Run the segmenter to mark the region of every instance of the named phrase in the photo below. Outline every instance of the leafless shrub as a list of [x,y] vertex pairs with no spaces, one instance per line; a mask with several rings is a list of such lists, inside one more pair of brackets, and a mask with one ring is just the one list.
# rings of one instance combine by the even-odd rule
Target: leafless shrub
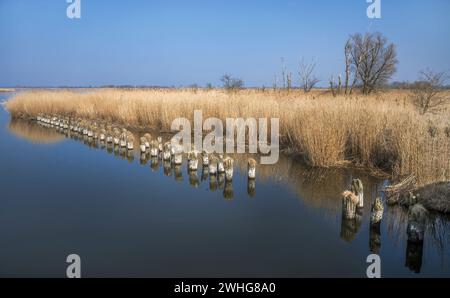
[[443,87],[446,79],[446,73],[442,72],[436,73],[430,70],[421,71],[421,80],[414,83],[411,88],[412,95],[412,99],[413,103],[417,106],[422,114],[429,112],[434,113],[438,112],[443,109],[448,105],[450,101],[450,97]]
[[228,91],[237,91],[243,88],[244,84],[244,82],[242,79],[233,77],[231,75],[227,74],[226,74],[222,76],[221,81],[223,84],[224,89]]
[[315,77],[314,72],[316,65],[317,64],[313,61],[309,62],[310,63],[305,63],[304,59],[302,59],[299,69],[300,82],[300,86],[304,91],[305,92],[309,92],[320,80]]

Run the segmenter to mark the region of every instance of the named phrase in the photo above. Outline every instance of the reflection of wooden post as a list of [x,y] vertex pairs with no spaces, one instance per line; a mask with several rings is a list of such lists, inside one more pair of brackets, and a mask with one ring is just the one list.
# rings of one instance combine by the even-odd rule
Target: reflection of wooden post
[[407,231],[408,241],[415,243],[422,242],[424,240],[425,226],[426,219],[428,211],[420,204],[416,204],[410,208],[408,214],[408,222]]
[[164,160],[163,163],[163,171],[165,176],[171,176],[172,174],[172,169],[170,161]]
[[225,175],[224,173],[220,173],[217,175],[218,185],[219,189],[223,189],[224,188],[225,180]]
[[207,166],[203,166],[202,168],[201,177],[201,181],[204,181],[208,179],[209,173],[209,167]]
[[224,198],[229,200],[234,198],[234,192],[232,182],[230,180],[226,180],[225,183],[223,194]]
[[177,164],[175,164],[173,170],[174,168],[174,176],[176,181],[182,181],[183,179],[181,167],[181,165]]
[[423,241],[419,242],[407,241],[406,253],[405,262],[405,266],[416,273],[420,273],[422,264],[423,250]]
[[355,219],[348,219],[343,216],[342,215],[341,222],[341,228],[340,235],[341,239],[346,240],[344,241],[350,242],[354,239],[358,231],[357,223]]
[[[356,214],[357,209],[358,199],[356,195],[352,192],[347,190],[343,192],[342,197],[342,210],[341,227],[341,231],[340,235],[342,239],[349,242],[353,240],[358,230],[361,223],[361,214]],[[359,219],[356,219],[358,215]]]
[[147,161],[147,155],[145,153],[141,153],[140,158],[140,164],[142,165],[146,165]]
[[131,164],[134,160],[134,155],[133,151],[129,150],[128,149],[126,153],[127,159]]
[[255,179],[248,179],[247,184],[248,182],[247,187],[247,192],[250,197],[251,197],[255,196],[256,190],[256,183]]
[[371,226],[369,229],[369,248],[371,253],[375,254],[379,254],[381,245],[381,238],[380,227],[378,226]]
[[159,162],[157,157],[152,156],[151,159],[151,164],[150,164],[152,171],[156,171],[157,170],[159,166]]
[[353,179],[352,181],[351,190],[358,198],[358,202],[357,207],[362,208],[363,206],[363,185],[361,180],[359,179]]
[[189,181],[190,185],[194,187],[198,187],[199,185],[199,181],[198,177],[197,172],[196,170],[190,170],[189,173]]
[[210,191],[216,191],[217,189],[217,176],[215,175],[210,175],[209,178],[210,179],[209,182],[209,187]]

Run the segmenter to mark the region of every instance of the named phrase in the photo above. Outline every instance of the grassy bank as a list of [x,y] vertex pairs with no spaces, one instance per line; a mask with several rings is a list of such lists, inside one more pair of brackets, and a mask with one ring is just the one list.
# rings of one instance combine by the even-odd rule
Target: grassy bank
[[112,122],[141,127],[155,127],[168,131],[174,118],[183,117],[192,118],[194,109],[202,110],[204,119],[208,117],[217,117],[223,120],[228,117],[280,117],[280,130],[282,146],[299,155],[309,164],[315,166],[336,166],[348,163],[379,169],[398,176],[414,173],[420,185],[435,181],[450,180],[450,111],[446,110],[434,115],[421,115],[409,100],[407,91],[389,91],[369,96],[334,97],[324,91],[315,91],[306,95],[300,91],[282,92],[251,90],[245,90],[232,94],[228,94],[221,90],[166,89],[154,90],[142,90],[103,89],[80,92],[63,90],[55,91],[31,91],[18,94],[5,105],[13,116],[35,116],[40,113],[73,116],[91,119],[101,119]]

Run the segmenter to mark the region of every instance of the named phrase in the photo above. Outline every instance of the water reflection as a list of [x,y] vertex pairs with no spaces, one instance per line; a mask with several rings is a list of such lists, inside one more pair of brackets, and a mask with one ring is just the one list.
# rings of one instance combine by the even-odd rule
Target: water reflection
[[197,188],[198,188],[199,184],[199,180],[197,172],[197,170],[188,170],[189,179],[189,183],[192,187]]
[[223,197],[228,200],[230,200],[234,198],[234,194],[233,183],[231,181],[227,180],[226,180],[224,184],[223,193]]
[[40,125],[30,123],[29,121],[15,119],[10,121],[8,127],[9,131],[15,135],[19,137],[27,140],[33,143],[38,143],[45,144],[56,143],[64,140],[66,137],[59,132]]
[[256,180],[254,179],[248,179],[247,182],[247,193],[250,197],[254,197],[256,194]]
[[423,249],[423,241],[419,242],[416,242],[410,241],[408,239],[406,249],[405,266],[409,268],[412,271],[416,273],[420,273],[422,265]]
[[371,226],[369,229],[369,249],[371,253],[376,254],[380,254],[381,244],[381,234],[380,225],[375,225],[377,226]]

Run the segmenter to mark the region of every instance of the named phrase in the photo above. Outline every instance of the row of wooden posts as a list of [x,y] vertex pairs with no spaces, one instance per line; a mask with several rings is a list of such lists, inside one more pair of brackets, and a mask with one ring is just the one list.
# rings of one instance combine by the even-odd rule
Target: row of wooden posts
[[[68,117],[49,116],[41,114],[37,116],[37,121],[52,126],[79,133],[90,138],[129,150],[134,150],[134,144],[135,138],[133,133],[122,127],[109,125],[105,123],[99,123],[83,119],[72,119]],[[203,166],[208,166],[210,175],[225,173],[225,179],[231,181],[233,177],[233,168],[234,160],[230,157],[220,154],[217,156],[211,153],[204,151],[200,152],[194,149],[187,151],[187,162],[188,170],[193,171],[198,169],[200,159]],[[170,142],[163,143],[161,135],[154,139],[151,134],[146,133],[140,137],[140,143],[139,147],[141,154],[150,155],[150,157],[161,157],[163,161],[169,161],[176,165],[181,165],[183,161],[183,146],[179,145],[174,145]],[[253,158],[249,158],[247,164],[247,175],[249,179],[255,179],[257,162]]]

